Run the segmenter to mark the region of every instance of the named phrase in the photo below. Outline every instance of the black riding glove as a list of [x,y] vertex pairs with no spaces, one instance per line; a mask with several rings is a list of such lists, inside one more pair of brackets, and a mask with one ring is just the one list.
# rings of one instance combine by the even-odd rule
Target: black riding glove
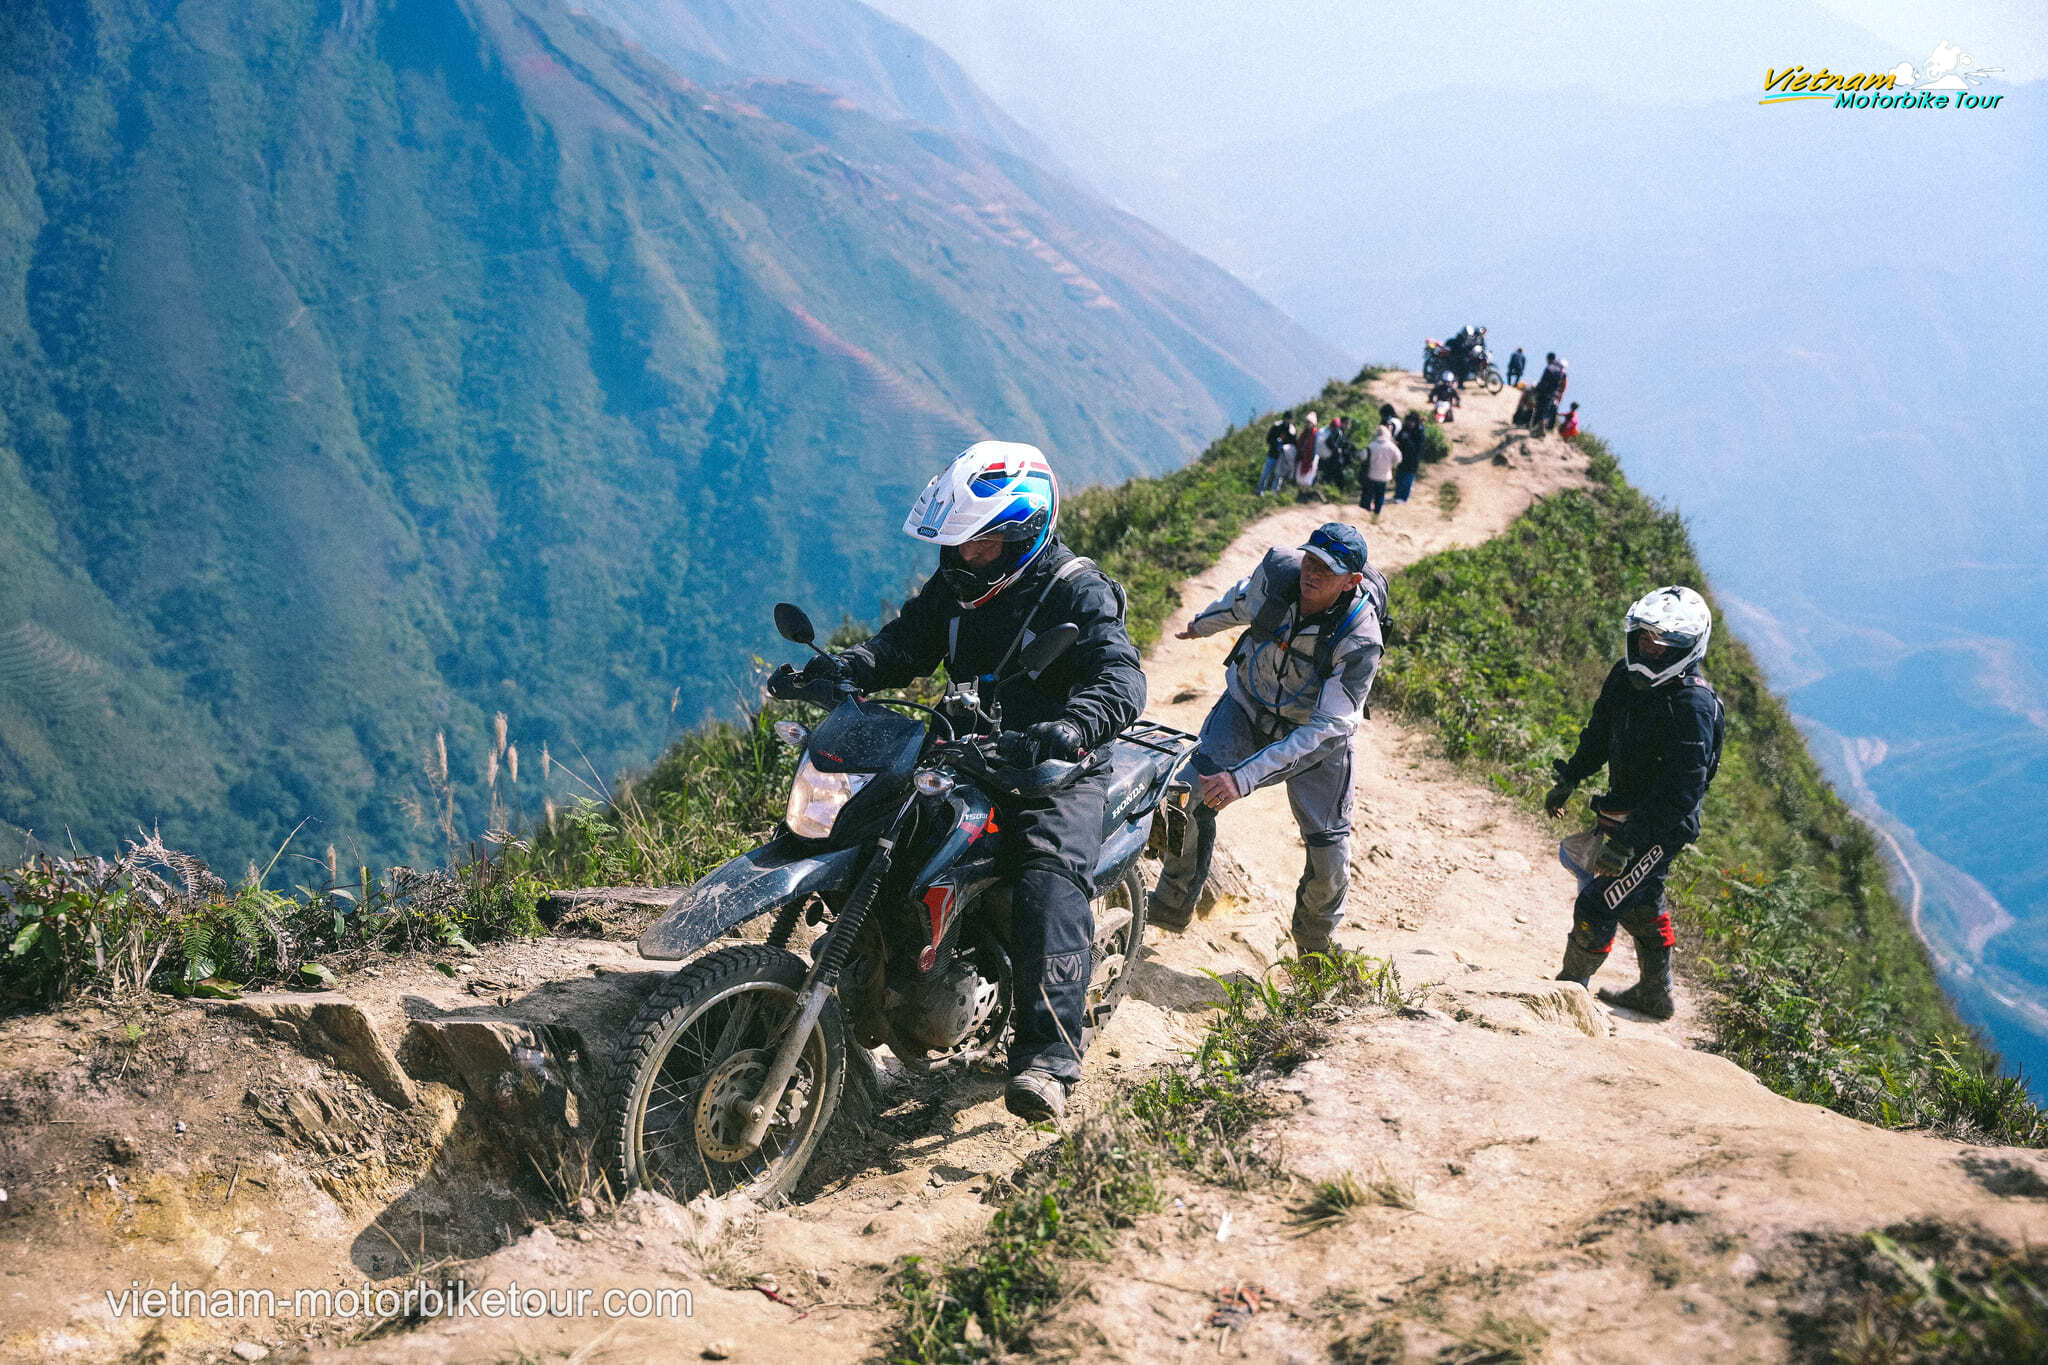
[[1635,857],[1632,845],[1624,837],[1628,812],[1596,811],[1600,841],[1593,862],[1592,870],[1597,877],[1614,877],[1620,875]]
[[1566,777],[1566,760],[1559,759],[1553,762],[1553,772],[1558,781],[1544,796],[1543,805],[1547,815],[1554,818],[1559,815],[1575,791],[1576,784]]
[[1609,878],[1619,876],[1634,859],[1634,851],[1610,833],[1603,832],[1593,862],[1591,870],[1596,877]]
[[1049,760],[1076,761],[1082,756],[1082,732],[1074,722],[1062,719],[1033,724],[1022,731],[1022,753],[1025,766],[1036,766]]
[[847,680],[850,674],[849,664],[839,655],[820,654],[810,658],[799,672],[800,677],[806,684],[820,681],[837,682]]

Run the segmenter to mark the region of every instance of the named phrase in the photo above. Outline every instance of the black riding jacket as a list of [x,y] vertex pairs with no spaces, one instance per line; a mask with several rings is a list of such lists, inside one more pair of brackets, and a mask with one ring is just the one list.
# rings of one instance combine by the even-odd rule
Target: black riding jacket
[[[1055,538],[1027,573],[982,607],[965,609],[940,575],[935,573],[895,618],[869,640],[844,652],[855,684],[865,690],[901,686],[934,672],[942,662],[956,681],[982,677],[1002,667],[994,692],[1006,728],[1019,729],[1043,721],[1067,719],[1079,726],[1084,749],[1098,748],[1135,720],[1145,708],[1146,686],[1139,656],[1124,629],[1121,598],[1109,578],[1098,568],[1056,582],[1053,570],[1076,556]],[[1061,622],[1073,622],[1081,632],[1076,644],[1034,679],[1022,673],[1017,662],[1027,621],[1033,636]]]
[[1563,771],[1563,779],[1577,785],[1606,765],[1610,781],[1608,793],[1592,802],[1596,810],[1628,813],[1620,840],[1636,850],[1667,841],[1673,847],[1694,841],[1699,835],[1701,804],[1718,761],[1725,733],[1724,711],[1712,687],[1695,671],[1662,686],[1639,691],[1629,683],[1625,659],[1616,663],[1607,677],[1574,752]]

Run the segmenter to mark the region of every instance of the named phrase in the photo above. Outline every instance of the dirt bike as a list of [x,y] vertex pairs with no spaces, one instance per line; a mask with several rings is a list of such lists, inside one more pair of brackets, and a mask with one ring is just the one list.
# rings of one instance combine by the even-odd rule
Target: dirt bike
[[[1477,382],[1490,394],[1499,393],[1505,386],[1505,382],[1499,369],[1491,364],[1487,355],[1483,352],[1469,359],[1464,367],[1463,382]],[[1449,348],[1433,341],[1425,342],[1425,359],[1421,375],[1425,380],[1434,381],[1440,374],[1454,369]]]
[[[1094,873],[1094,947],[1084,1033],[1101,1029],[1125,995],[1144,934],[1147,894],[1138,863],[1163,803],[1185,833],[1191,792],[1178,777],[1198,737],[1141,720],[1082,761],[1033,764],[973,683],[950,685],[937,705],[862,696],[845,679],[805,678],[785,664],[769,676],[769,695],[830,707],[815,729],[782,720],[775,733],[800,753],[784,821],[770,841],[707,874],[640,937],[639,953],[650,960],[683,960],[736,927],[772,915],[767,940],[709,951],[664,980],[635,1017],[607,1084],[600,1146],[609,1174],[625,1188],[644,1184],[679,1200],[742,1191],[762,1205],[786,1199],[811,1160],[838,1106],[853,1049],[884,1046],[911,1070],[961,1066],[997,1050],[1012,1021],[1009,887],[997,876],[1000,798],[1051,795],[1106,770],[1105,840]],[[1020,668],[1034,674],[1072,647],[1079,630],[1066,623],[1035,636],[1020,653]],[[806,614],[786,602],[775,609],[778,632],[823,657]],[[789,948],[800,922],[824,923],[808,963]]]

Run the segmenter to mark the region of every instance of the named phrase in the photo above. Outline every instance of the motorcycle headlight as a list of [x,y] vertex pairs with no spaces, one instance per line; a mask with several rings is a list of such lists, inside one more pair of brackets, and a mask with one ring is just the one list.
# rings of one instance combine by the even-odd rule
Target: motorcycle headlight
[[828,837],[840,812],[850,799],[870,781],[874,774],[819,771],[807,757],[800,762],[792,784],[784,821],[791,832],[801,837],[816,839]]

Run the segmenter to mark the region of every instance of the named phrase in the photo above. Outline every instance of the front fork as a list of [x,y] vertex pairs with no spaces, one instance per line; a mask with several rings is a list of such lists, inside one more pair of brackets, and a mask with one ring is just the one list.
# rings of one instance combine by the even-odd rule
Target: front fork
[[752,1099],[739,1101],[746,1121],[740,1140],[742,1147],[758,1147],[777,1112],[804,1045],[836,987],[838,973],[848,959],[865,918],[871,910],[893,860],[894,840],[887,835],[877,840],[875,852],[840,913],[819,940],[817,954],[797,998],[797,1016],[780,1043],[759,1092]]

